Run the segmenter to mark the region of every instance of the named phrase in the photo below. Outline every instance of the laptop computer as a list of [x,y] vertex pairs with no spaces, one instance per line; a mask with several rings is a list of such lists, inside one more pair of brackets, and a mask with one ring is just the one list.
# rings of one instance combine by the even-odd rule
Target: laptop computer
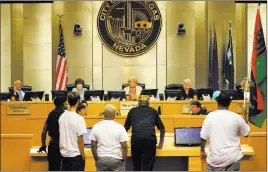
[[86,132],[83,136],[84,140],[84,146],[87,148],[91,148],[91,139],[90,135],[92,130],[92,128],[87,128],[87,134]]
[[201,142],[200,141],[200,137],[201,127],[192,127],[184,128],[180,127],[178,128],[174,128],[174,140],[175,146],[200,146]]

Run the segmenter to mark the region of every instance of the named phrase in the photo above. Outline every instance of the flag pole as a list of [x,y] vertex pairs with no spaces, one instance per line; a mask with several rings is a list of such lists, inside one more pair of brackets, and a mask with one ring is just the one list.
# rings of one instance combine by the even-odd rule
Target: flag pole
[[61,29],[61,17],[62,19],[63,15],[58,15],[57,13],[57,15],[59,18],[59,23],[60,27],[59,28],[59,33]]
[[[246,95],[245,92],[250,92],[250,90],[249,83],[251,82],[250,78],[252,65],[252,58],[250,58],[250,62],[249,65],[250,65],[247,73],[247,77],[244,91],[244,101],[243,104],[244,114],[243,114],[246,119],[247,119],[247,115],[246,111],[247,113],[246,101],[246,97],[247,93]],[[249,95],[249,100],[247,101],[250,101],[250,97]],[[249,86],[249,91],[248,89]],[[249,103],[250,105],[250,102]]]

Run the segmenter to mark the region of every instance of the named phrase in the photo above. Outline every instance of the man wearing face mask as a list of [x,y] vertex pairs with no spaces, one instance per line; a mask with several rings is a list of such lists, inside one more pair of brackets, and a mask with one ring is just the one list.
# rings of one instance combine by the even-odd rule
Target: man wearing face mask
[[23,101],[24,96],[25,94],[21,89],[21,85],[22,85],[20,80],[16,80],[14,83],[14,87],[12,91],[10,91],[11,99],[11,100],[22,101]]

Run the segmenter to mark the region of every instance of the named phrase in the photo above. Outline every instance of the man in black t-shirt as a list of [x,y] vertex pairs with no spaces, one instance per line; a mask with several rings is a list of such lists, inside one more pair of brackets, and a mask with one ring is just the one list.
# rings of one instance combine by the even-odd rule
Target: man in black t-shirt
[[127,131],[132,127],[131,145],[131,149],[132,159],[134,167],[134,171],[152,171],[154,164],[156,152],[156,148],[157,140],[155,132],[155,126],[157,126],[157,129],[160,130],[160,140],[159,145],[157,148],[161,149],[163,145],[165,134],[165,128],[156,110],[148,106],[150,105],[148,100],[139,100],[139,106],[135,108],[132,108],[129,112],[124,126]]
[[43,128],[43,130],[41,136],[42,146],[40,147],[38,152],[46,152],[46,138],[47,132],[50,137],[50,140],[48,148],[48,155],[47,157],[49,165],[48,170],[51,171],[60,171],[61,169],[61,160],[62,160],[60,152],[59,141],[59,124],[58,122],[59,118],[64,111],[64,103],[66,100],[66,98],[56,97],[54,100],[55,109],[50,112]]

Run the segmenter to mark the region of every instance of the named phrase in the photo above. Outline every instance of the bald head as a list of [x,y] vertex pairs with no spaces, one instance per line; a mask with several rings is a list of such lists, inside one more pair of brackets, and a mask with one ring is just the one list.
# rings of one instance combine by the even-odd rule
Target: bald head
[[105,119],[109,118],[110,120],[111,118],[114,119],[116,111],[116,108],[111,104],[107,104],[104,109],[104,115]]

